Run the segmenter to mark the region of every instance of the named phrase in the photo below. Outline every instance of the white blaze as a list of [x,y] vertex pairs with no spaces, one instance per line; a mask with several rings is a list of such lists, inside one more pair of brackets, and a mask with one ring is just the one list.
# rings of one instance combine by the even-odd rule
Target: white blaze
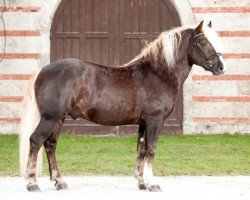
[[203,30],[204,34],[208,40],[212,45],[214,48],[216,52],[222,53],[224,49],[223,43],[222,42],[218,36],[218,35],[215,30],[207,26],[203,26]]
[[203,26],[203,30],[204,34],[208,40],[212,45],[217,53],[222,53],[222,55],[221,57],[220,55],[220,59],[224,66],[224,70],[225,72],[226,68],[225,62],[223,58],[224,46],[221,40],[218,35],[214,29],[207,26]]

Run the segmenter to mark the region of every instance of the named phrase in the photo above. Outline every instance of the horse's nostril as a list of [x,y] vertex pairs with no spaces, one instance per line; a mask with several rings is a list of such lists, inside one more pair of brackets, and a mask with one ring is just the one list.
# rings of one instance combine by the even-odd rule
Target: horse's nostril
[[222,64],[219,68],[222,72],[224,68],[223,69],[223,65]]

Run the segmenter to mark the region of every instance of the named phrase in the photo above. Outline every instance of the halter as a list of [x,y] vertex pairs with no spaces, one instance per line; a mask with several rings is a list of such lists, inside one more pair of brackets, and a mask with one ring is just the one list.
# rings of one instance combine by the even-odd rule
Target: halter
[[[197,52],[202,58],[205,62],[205,67],[208,69],[210,69],[212,66],[211,60],[216,57],[219,58],[221,55],[221,53],[216,52],[212,55],[208,57],[206,57],[206,55],[204,53],[198,45],[197,41],[196,43],[196,38],[200,37],[198,36],[204,35],[204,33],[200,33],[196,35],[195,34],[194,32],[192,39],[192,44],[193,42],[192,49],[193,51],[195,48],[197,49]],[[193,52],[192,50],[192,54]]]

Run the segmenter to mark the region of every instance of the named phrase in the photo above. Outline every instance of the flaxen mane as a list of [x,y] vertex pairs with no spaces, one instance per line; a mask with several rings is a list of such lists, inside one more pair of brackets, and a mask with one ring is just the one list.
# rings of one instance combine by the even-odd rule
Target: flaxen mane
[[[163,32],[153,41],[146,46],[141,52],[140,54],[136,56],[136,57],[126,64],[123,66],[127,66],[133,62],[143,58],[149,60],[153,61],[156,65],[159,62],[165,61],[165,62],[169,68],[170,68],[174,67],[176,62],[178,54],[177,52],[179,51],[180,45],[182,41],[182,37],[181,32],[189,28],[187,27],[178,27],[180,28],[175,28],[171,30]],[[161,55],[161,59],[159,59],[159,55]]]

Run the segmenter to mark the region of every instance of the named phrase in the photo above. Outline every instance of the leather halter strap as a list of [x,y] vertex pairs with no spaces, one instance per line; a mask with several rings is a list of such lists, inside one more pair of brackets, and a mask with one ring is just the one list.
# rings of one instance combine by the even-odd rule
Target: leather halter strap
[[204,35],[204,33],[200,33],[196,35],[194,34],[196,33],[193,33],[192,40],[192,50],[194,51],[195,48],[197,52],[201,57],[205,63],[205,67],[208,69],[210,69],[212,66],[211,60],[216,57],[218,58],[222,55],[220,54],[222,53],[216,52],[210,56],[207,57],[203,51],[201,49],[196,41],[196,40],[199,36]]

